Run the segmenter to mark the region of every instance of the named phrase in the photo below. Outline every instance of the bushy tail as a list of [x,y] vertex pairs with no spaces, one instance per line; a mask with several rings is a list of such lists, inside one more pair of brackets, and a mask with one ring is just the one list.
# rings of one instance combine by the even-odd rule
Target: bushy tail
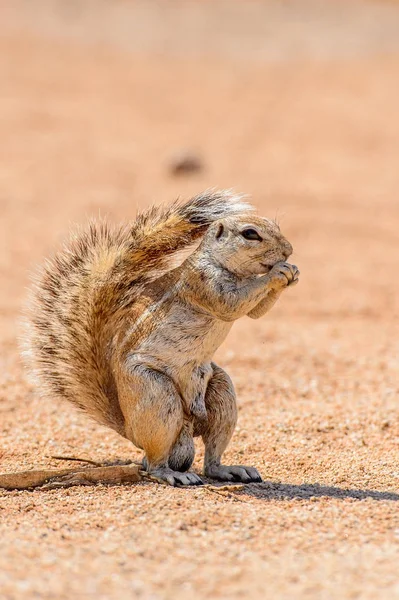
[[41,391],[67,399],[102,424],[124,433],[123,419],[109,361],[109,344],[113,334],[112,329],[118,316],[122,315],[134,304],[143,285],[157,273],[167,270],[175,253],[187,247],[203,235],[210,224],[223,217],[248,211],[250,207],[240,197],[228,191],[206,191],[183,204],[175,203],[169,207],[154,207],[139,215],[135,222],[126,227],[112,228],[104,222],[90,224],[89,228],[72,236],[68,244],[50,261],[45,264],[32,289],[22,343],[27,362]]

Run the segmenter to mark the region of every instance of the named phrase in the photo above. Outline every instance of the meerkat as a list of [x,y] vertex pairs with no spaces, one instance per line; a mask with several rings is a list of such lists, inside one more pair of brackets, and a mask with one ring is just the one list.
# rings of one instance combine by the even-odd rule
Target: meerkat
[[[176,203],[167,208],[153,207],[138,216],[135,222],[122,227],[112,227],[104,222],[90,224],[87,230],[74,234],[67,246],[46,263],[33,287],[24,338],[25,353],[40,391],[66,399],[100,423],[113,429],[144,451],[143,468],[158,479],[172,485],[200,485],[202,478],[189,470],[194,460],[194,437],[201,436],[205,446],[204,475],[222,481],[258,482],[262,479],[254,467],[221,465],[221,458],[233,434],[237,420],[236,397],[232,381],[225,371],[213,361],[213,356],[236,320],[244,316],[258,319],[270,310],[284,290],[298,283],[299,268],[286,262],[293,250],[275,221],[255,216],[251,206],[230,191],[206,191],[183,204]],[[172,264],[177,252],[199,241],[198,245],[179,266]]]

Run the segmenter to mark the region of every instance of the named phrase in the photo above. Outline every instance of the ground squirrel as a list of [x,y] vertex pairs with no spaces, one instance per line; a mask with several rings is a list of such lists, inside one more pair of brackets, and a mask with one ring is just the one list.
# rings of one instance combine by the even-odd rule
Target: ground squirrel
[[[223,341],[235,320],[245,315],[257,319],[270,310],[284,289],[298,282],[298,268],[285,262],[293,250],[274,221],[254,216],[252,207],[230,191],[205,191],[184,204],[176,203],[167,208],[153,207],[127,226],[113,229],[104,222],[91,224],[87,230],[74,235],[64,249],[45,265],[33,288],[25,336],[26,353],[40,389],[69,400],[100,423],[112,428],[145,452],[144,467],[151,475],[172,485],[197,485],[202,483],[199,476],[189,471],[194,458],[193,436],[202,436],[205,446],[204,475],[220,480],[248,482],[261,481],[258,471],[250,466],[221,466],[221,459],[235,428],[237,416],[235,392],[229,376],[212,361],[213,354]],[[201,244],[178,266],[172,265],[176,253],[197,241]]]

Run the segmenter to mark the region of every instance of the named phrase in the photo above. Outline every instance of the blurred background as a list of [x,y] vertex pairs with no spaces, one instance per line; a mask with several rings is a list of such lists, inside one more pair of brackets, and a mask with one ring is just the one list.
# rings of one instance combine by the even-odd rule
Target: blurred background
[[[300,310],[335,311],[397,311],[397,295],[389,292],[389,259],[397,233],[397,210],[399,128],[398,99],[399,7],[395,2],[240,1],[54,0],[1,2],[0,203],[2,230],[1,276],[14,301],[20,297],[27,267],[53,248],[72,223],[100,213],[114,219],[133,218],[138,207],[189,195],[210,186],[233,188],[251,195],[261,213],[281,220],[283,230],[291,237],[304,275],[301,289],[311,282],[312,296]],[[2,313],[7,312],[9,296],[1,300]],[[348,294],[348,284],[356,286],[356,295]]]
[[[269,0],[0,0],[0,470],[59,465],[50,455],[79,453],[95,460],[140,456],[138,452],[114,433],[102,430],[55,402],[40,400],[24,380],[16,346],[18,322],[31,271],[60,244],[73,224],[101,214],[114,221],[134,218],[138,209],[194,194],[208,187],[231,188],[250,195],[260,214],[277,219],[295,250],[292,260],[301,268],[301,283],[283,296],[271,314],[261,321],[240,320],[217,357],[233,377],[240,397],[240,424],[225,460],[256,465],[272,484],[242,497],[238,504],[196,492],[197,496],[153,486],[130,489],[38,493],[0,496],[4,554],[0,558],[0,587],[9,599],[23,591],[43,597],[123,597],[124,592],[147,598],[198,596],[263,598],[265,586],[274,597],[397,598],[398,524],[394,501],[398,491],[399,243],[399,3],[392,0]],[[329,486],[327,496],[302,488],[303,484]],[[354,502],[356,495],[342,496],[342,490],[362,490],[364,502]],[[367,489],[391,493],[390,498],[367,496]],[[157,555],[153,555],[153,539],[159,540]],[[151,518],[141,518],[151,506]],[[150,580],[152,596],[145,595]]]

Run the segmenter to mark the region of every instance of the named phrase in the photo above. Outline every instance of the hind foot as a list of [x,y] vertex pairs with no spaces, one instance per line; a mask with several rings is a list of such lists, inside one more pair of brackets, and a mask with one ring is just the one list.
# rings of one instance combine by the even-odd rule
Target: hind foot
[[204,472],[207,477],[223,481],[248,483],[257,482],[262,482],[262,478],[256,468],[245,466],[234,466],[212,465],[206,466]]
[[[149,471],[149,475],[150,475],[159,481],[164,482],[175,487],[185,486],[202,485],[203,483],[202,479],[194,473],[190,472],[182,472],[166,467],[159,467]],[[142,461],[142,469],[148,472],[148,464],[145,456]]]
[[150,471],[149,475],[160,482],[164,482],[170,485],[175,487],[190,486],[194,486],[203,485],[202,479],[196,474],[192,472],[186,472],[184,473],[172,470],[168,467],[159,467]]

